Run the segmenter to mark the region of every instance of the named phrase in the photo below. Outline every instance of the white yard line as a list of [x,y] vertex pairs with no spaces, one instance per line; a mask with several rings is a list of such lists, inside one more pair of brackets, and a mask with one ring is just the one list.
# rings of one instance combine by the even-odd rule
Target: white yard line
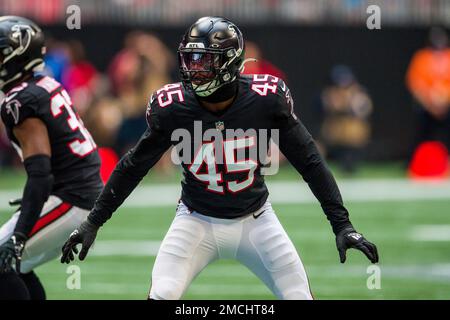
[[[342,180],[338,183],[345,201],[350,202],[380,201],[393,200],[434,200],[441,199],[450,200],[450,181],[432,182],[417,182],[404,179],[364,179],[360,180]],[[166,185],[147,185],[138,187],[125,202],[123,206],[137,208],[163,206],[175,206],[176,203],[180,196],[181,188],[180,184],[170,184]],[[270,195],[269,200],[273,203],[290,203],[294,204],[303,203],[312,203],[317,201],[314,197],[306,184],[300,181],[280,181],[268,183]],[[0,192],[0,210],[8,210],[8,200],[21,195],[21,190],[4,190]]]
[[138,240],[140,241],[124,240],[112,240],[110,241],[103,240],[99,241],[96,241],[94,245],[90,251],[89,255],[94,256],[130,256],[139,257],[152,256],[156,256],[161,243],[161,241],[146,241]]
[[[88,255],[92,257],[119,256],[140,258],[138,257],[149,258],[149,268],[152,264],[151,257],[156,257],[161,241],[135,240],[100,240],[95,243]],[[450,259],[446,262],[425,264],[391,264],[383,262],[379,265],[382,277],[399,279],[410,278],[421,279],[425,281],[441,281],[450,283]],[[313,276],[319,275],[327,278],[342,277],[351,278],[368,277],[367,268],[371,264],[351,265],[339,265],[336,259],[336,265],[305,265],[307,273]],[[248,277],[250,272],[244,266],[237,263],[218,265],[214,264],[207,268],[202,272],[202,276],[208,278],[217,278],[222,279],[224,276],[228,278],[244,278]],[[93,269],[85,272],[96,274],[122,275],[127,262],[123,261],[117,267],[106,270],[97,270]],[[47,272],[43,270],[39,272]]]
[[[417,241],[450,241],[450,225],[419,225],[414,227],[411,231],[410,236],[411,239]],[[450,213],[442,213],[445,214],[450,214]]]

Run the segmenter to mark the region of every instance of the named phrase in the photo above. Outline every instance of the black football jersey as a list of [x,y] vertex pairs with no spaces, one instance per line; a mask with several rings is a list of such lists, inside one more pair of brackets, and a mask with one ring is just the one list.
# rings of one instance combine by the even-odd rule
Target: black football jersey
[[153,93],[147,108],[147,121],[149,126],[136,145],[119,162],[88,217],[90,221],[99,226],[103,225],[137,186],[142,179],[170,146],[175,146],[172,153],[172,159],[182,164],[184,175],[181,198],[189,208],[205,215],[230,219],[246,215],[259,209],[268,197],[268,191],[264,181],[264,174],[276,174],[277,166],[273,164],[276,155],[267,156],[269,138],[278,145],[279,149],[302,176],[321,205],[336,234],[351,225],[336,182],[318,150],[312,137],[293,111],[293,99],[285,83],[279,78],[269,75],[250,75],[238,77],[238,91],[233,103],[220,113],[210,112],[201,105],[194,93],[180,83],[170,84]]
[[[264,180],[263,170],[270,166],[267,155],[269,140],[277,130],[290,131],[288,130],[299,122],[293,111],[293,105],[289,90],[282,80],[270,75],[242,75],[239,80],[237,96],[230,106],[223,112],[219,114],[211,112],[201,106],[195,95],[189,90],[185,90],[181,83],[167,85],[153,94],[147,112],[147,118],[150,130],[162,132],[166,140],[177,146],[175,160],[179,159],[183,169],[182,193],[181,199],[187,206],[205,215],[232,218],[244,215],[260,208],[269,196]],[[223,138],[216,138],[219,133]]]
[[13,128],[28,118],[39,118],[47,127],[51,148],[51,156],[52,172],[54,179],[52,194],[57,195],[65,201],[82,208],[91,209],[103,185],[99,174],[100,160],[97,150],[97,146],[72,105],[71,99],[65,89],[53,78],[46,76],[36,76],[9,90],[0,106],[1,117],[5,125],[8,136],[21,157],[20,145],[13,133]]

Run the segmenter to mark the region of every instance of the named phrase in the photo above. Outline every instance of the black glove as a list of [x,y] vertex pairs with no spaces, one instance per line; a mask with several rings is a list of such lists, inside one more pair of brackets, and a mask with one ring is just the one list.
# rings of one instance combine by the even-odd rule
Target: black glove
[[80,226],[80,227],[73,231],[68,240],[67,240],[62,248],[62,252],[61,263],[69,263],[74,260],[74,253],[78,255],[78,250],[76,246],[81,243],[82,247],[79,256],[79,260],[84,260],[88,252],[96,237],[99,227],[86,219]]
[[0,246],[0,273],[5,273],[10,272],[13,268],[13,259],[15,262],[15,269],[17,273],[20,273],[20,269],[21,263],[22,253],[25,245],[26,237],[18,234],[14,234],[11,238]]
[[347,228],[339,232],[336,236],[336,242],[337,248],[339,252],[341,264],[346,261],[346,253],[347,249],[352,248],[358,249],[363,252],[372,263],[377,263],[379,260],[379,258],[376,246],[372,243],[366,240],[363,235],[357,232],[352,228]]
[[16,199],[12,199],[8,201],[10,202],[8,202],[10,206],[14,207],[15,206],[20,206],[22,202],[22,198],[18,198]]

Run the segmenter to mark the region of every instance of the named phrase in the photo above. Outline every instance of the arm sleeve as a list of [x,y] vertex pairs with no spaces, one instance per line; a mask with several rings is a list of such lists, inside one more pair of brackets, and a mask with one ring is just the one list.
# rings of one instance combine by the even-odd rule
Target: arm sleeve
[[22,238],[27,239],[38,219],[45,203],[50,195],[53,184],[53,177],[51,173],[51,161],[49,156],[43,155],[36,155],[25,159],[24,164],[27,174],[27,180],[23,194],[20,214],[14,230],[14,234],[19,234]]
[[[90,221],[98,226],[102,226],[131,193],[148,172],[158,161],[164,153],[170,146],[170,140],[162,129],[157,117],[153,112],[148,110],[147,113],[147,119],[149,127],[142,136],[135,147],[125,154],[119,162],[96,202],[88,218]],[[150,120],[150,112],[152,114]]]
[[279,146],[281,151],[301,175],[308,184],[311,190],[320,203],[322,208],[330,223],[335,234],[348,227],[352,227],[349,218],[348,212],[344,206],[339,189],[333,176],[322,157],[319,153],[313,140],[310,134],[293,112],[293,102],[288,89],[284,85],[285,89],[277,98],[277,105],[275,113],[275,117],[280,134],[279,139]]

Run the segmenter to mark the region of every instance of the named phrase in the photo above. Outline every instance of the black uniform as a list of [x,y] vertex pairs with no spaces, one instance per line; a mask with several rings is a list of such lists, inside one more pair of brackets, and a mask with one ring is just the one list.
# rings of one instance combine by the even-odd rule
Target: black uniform
[[73,205],[87,210],[91,209],[103,185],[99,174],[100,160],[95,143],[71,104],[70,98],[62,86],[51,77],[35,76],[10,90],[1,104],[1,117],[6,127],[7,133],[9,138],[20,154],[21,153],[19,143],[13,133],[13,128],[28,118],[39,118],[47,127],[51,148],[51,162],[54,179],[52,194]]
[[[332,176],[318,152],[310,135],[293,112],[293,102],[288,88],[282,80],[269,75],[242,75],[238,80],[238,90],[234,101],[225,111],[218,114],[213,113],[202,107],[196,97],[190,90],[186,90],[181,83],[168,85],[153,94],[147,110],[147,119],[149,127],[136,146],[122,158],[97,202],[89,218],[93,222],[99,225],[104,223],[131,192],[148,171],[171,145],[176,145],[182,138],[172,140],[172,135],[176,129],[184,129],[194,138],[194,121],[201,121],[202,134],[208,129],[218,130],[225,136],[226,129],[254,129],[259,142],[260,129],[270,129],[279,130],[279,145],[282,152],[301,174],[319,200],[336,233],[349,225],[348,214],[342,203],[340,193]],[[183,162],[184,179],[182,183],[181,199],[190,208],[202,214],[222,218],[235,218],[255,211],[263,205],[268,196],[268,191],[261,174],[262,158],[254,159],[253,166],[222,164],[210,159],[217,155],[217,147],[211,153],[210,139],[203,139],[204,154],[210,153],[201,165]],[[250,154],[250,149],[260,147],[247,141],[239,147],[245,151],[239,160],[236,148],[231,147],[228,157],[234,164]],[[190,153],[193,160],[202,146],[195,146],[192,140]],[[180,155],[185,157],[186,148]]]

